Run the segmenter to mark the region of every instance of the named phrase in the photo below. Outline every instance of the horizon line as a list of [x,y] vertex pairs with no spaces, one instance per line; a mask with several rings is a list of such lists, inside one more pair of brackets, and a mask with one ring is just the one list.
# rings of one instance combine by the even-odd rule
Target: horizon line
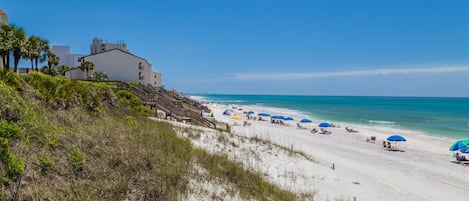
[[446,73],[465,72],[469,72],[469,66],[459,66],[455,67],[444,67],[422,68],[389,68],[370,70],[359,70],[345,71],[323,72],[315,72],[293,73],[270,73],[266,72],[264,73],[260,72],[256,73],[234,73],[233,78],[237,80],[272,80],[311,79],[318,78],[341,77],[364,76],[381,76],[403,74],[427,74]]

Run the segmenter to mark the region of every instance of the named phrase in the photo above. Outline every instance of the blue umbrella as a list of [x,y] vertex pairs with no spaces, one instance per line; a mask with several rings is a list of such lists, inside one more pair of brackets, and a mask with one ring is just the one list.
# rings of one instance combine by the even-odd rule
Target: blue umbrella
[[462,148],[459,150],[463,153],[468,153],[469,155],[469,146],[466,146]]
[[229,115],[230,114],[230,110],[225,110],[223,113],[223,115]]
[[285,118],[283,116],[279,115],[274,115],[276,116],[271,116],[272,119],[279,119],[283,120]]
[[331,127],[331,124],[326,122],[323,122],[318,125],[320,127]]
[[259,113],[258,116],[262,116],[267,117],[272,115],[265,113],[264,113]]
[[300,120],[300,123],[311,123],[312,121],[308,119],[304,119]]
[[251,115],[256,113],[252,111],[248,111],[250,112],[247,112],[247,114]]
[[465,147],[469,146],[469,139],[462,139],[464,140],[459,140],[454,143],[450,148],[450,151],[455,151]]
[[389,141],[397,141],[395,142],[400,141],[405,141],[407,140],[403,137],[399,135],[393,135],[391,136],[390,136],[386,139]]
[[284,120],[294,120],[294,118],[290,117],[285,117]]

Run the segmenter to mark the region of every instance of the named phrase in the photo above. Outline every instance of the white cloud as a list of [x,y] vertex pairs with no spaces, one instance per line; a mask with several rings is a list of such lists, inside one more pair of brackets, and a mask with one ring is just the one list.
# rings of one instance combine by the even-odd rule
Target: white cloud
[[464,67],[446,67],[424,68],[416,68],[394,69],[385,69],[365,70],[347,71],[325,72],[316,72],[294,73],[240,73],[234,74],[234,78],[238,80],[281,80],[304,79],[336,77],[364,76],[372,76],[377,75],[381,76],[385,75],[408,74],[425,74],[446,73],[469,72],[469,65]]

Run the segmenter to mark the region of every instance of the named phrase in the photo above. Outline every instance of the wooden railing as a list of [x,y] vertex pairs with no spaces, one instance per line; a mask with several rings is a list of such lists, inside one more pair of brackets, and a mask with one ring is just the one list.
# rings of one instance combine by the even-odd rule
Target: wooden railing
[[118,87],[128,90],[135,94],[145,102],[150,103],[157,108],[163,111],[168,115],[180,121],[184,120],[189,121],[212,128],[216,128],[216,124],[205,118],[201,116],[198,111],[194,111],[191,109],[183,107],[182,101],[191,102],[184,99],[183,100],[175,99],[174,96],[169,95],[166,90],[163,89],[159,91],[154,88],[139,84],[138,87],[122,82],[118,84]]

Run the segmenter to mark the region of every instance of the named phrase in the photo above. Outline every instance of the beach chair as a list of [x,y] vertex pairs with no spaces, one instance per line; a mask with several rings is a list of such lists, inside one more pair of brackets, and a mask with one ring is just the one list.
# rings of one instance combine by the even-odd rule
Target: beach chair
[[326,129],[321,128],[321,132],[318,133],[321,134],[330,135],[331,133],[331,132],[326,130]]
[[306,127],[301,126],[298,122],[297,124],[297,128],[300,129],[306,129]]

